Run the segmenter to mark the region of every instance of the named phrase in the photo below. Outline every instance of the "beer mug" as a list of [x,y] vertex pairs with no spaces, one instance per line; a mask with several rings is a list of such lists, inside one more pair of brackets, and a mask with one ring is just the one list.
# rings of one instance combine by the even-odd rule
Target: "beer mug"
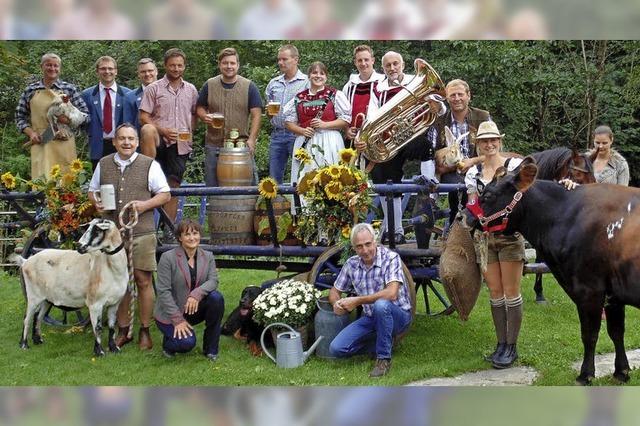
[[279,113],[280,109],[280,102],[276,101],[269,101],[267,105],[267,114],[272,117],[275,116]]
[[220,113],[214,113],[212,114],[208,114],[207,116],[212,120],[211,123],[211,127],[215,129],[222,129],[224,125],[224,115]]
[[180,128],[178,131],[178,141],[185,142],[190,142],[192,139],[191,132],[189,129],[185,128]]
[[116,208],[115,190],[114,185],[110,184],[105,184],[100,186],[100,190],[99,193],[95,193],[94,195],[98,202],[102,204],[104,210],[109,211],[115,210]]

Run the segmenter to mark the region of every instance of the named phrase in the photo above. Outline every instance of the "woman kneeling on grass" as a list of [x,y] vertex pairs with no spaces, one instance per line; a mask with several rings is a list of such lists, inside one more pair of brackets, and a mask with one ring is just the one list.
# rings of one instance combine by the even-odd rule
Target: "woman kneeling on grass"
[[157,296],[154,314],[158,327],[163,334],[163,354],[171,359],[177,352],[184,353],[188,352],[196,346],[196,337],[193,330],[193,325],[206,321],[203,339],[203,354],[214,362],[218,356],[221,321],[224,313],[224,298],[218,290],[218,278],[213,254],[200,249],[201,228],[199,224],[189,219],[185,219],[177,226],[176,234],[181,246],[163,254],[158,264],[157,281]]

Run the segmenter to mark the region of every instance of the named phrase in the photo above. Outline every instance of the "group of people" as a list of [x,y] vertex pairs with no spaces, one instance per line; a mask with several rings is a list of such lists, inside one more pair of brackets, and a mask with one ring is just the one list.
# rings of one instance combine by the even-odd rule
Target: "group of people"
[[[207,125],[205,144],[205,184],[215,187],[218,154],[231,129],[236,130],[252,154],[257,149],[263,103],[256,84],[238,74],[239,54],[231,47],[221,50],[217,57],[220,74],[207,80],[200,90],[182,78],[188,61],[183,51],[172,47],[163,56],[165,75],[159,80],[155,61],[145,57],[138,62],[137,71],[141,86],[132,91],[116,83],[118,70],[115,58],[103,56],[94,63],[99,83],[82,91],[60,79],[61,58],[49,52],[41,60],[43,79],[26,87],[16,110],[16,125],[31,140],[32,178],[47,174],[52,164],[68,164],[76,156],[74,139],[43,141],[41,136],[48,125],[47,109],[54,94],[65,94],[73,105],[86,114],[90,158],[95,170],[88,190],[97,210],[115,221],[122,208],[130,202],[141,217],[133,232],[134,277],[139,291],[140,317],[139,348],[151,349],[153,345],[149,329],[153,316],[163,336],[163,353],[168,357],[191,350],[196,344],[192,325],[206,321],[202,354],[213,360],[217,359],[220,324],[224,311],[213,255],[199,248],[201,229],[198,223],[185,219],[177,228],[178,247],[162,255],[158,266],[155,261],[156,243],[152,211],[162,205],[173,219],[177,210],[169,188],[180,186],[193,145],[193,134],[199,120]],[[294,45],[284,44],[278,51],[277,61],[281,74],[271,80],[265,89],[266,102],[280,104],[280,111],[270,112],[271,126],[269,173],[280,183],[285,181],[285,171],[291,158],[291,180],[296,183],[309,169],[335,163],[346,143],[362,152],[366,145],[356,136],[363,123],[412,81],[413,76],[404,73],[405,63],[401,54],[389,50],[382,57],[382,74],[375,71],[375,55],[367,44],[354,48],[354,64],[358,72],[350,76],[342,91],[327,84],[328,70],[322,62],[313,62],[305,75],[298,67],[299,53]],[[330,346],[336,358],[366,352],[377,358],[371,377],[383,377],[390,369],[393,338],[406,330],[412,321],[409,292],[398,255],[379,244],[372,226],[360,223],[352,228],[351,241],[356,253],[342,269],[329,296],[335,312],[340,315],[362,305],[362,317],[342,331]],[[459,140],[464,162],[453,168],[437,163],[430,168],[445,183],[466,183],[467,193],[449,195],[452,223],[460,205],[477,198],[482,185],[492,180],[499,166],[513,171],[521,160],[501,155],[503,137],[488,111],[470,107],[471,91],[467,82],[456,78],[445,85],[446,102],[424,102],[436,116],[435,123],[423,135],[401,149],[395,159],[372,168],[373,183],[400,182],[406,160],[432,161],[436,150],[445,147],[445,126]],[[522,320],[520,281],[524,260],[523,237],[491,236],[488,241],[488,264],[484,277],[490,291],[490,305],[497,338],[496,350],[486,358],[497,368],[510,367],[517,358],[516,344]],[[625,159],[612,149],[613,132],[602,125],[595,130],[594,172],[598,181],[628,184],[629,174]],[[132,342],[127,300],[119,308],[117,346]],[[387,230],[399,243],[405,242],[400,199],[394,199],[391,213],[382,202],[384,216],[395,214],[397,228]],[[97,194],[103,184],[113,184],[116,195],[116,210],[105,211]],[[292,155],[297,148],[307,148],[315,161],[301,165]],[[154,310],[152,275],[157,268],[158,275]],[[225,117],[222,125],[214,123],[216,113]],[[342,298],[340,293],[351,293],[357,296]]]

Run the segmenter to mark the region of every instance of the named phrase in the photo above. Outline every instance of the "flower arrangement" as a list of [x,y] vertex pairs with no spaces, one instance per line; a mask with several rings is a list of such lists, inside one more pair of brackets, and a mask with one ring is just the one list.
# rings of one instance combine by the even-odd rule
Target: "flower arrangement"
[[49,176],[31,180],[26,180],[7,172],[0,176],[0,181],[4,187],[10,190],[17,189],[23,192],[30,190],[42,192],[45,197],[44,213],[38,218],[49,226],[49,239],[53,241],[62,240],[64,245],[72,245],[75,238],[74,234],[81,224],[93,216],[93,207],[88,197],[88,191],[82,186],[87,182],[89,174],[87,163],[75,158],[71,163],[67,171],[63,172],[60,165],[54,165],[50,171]]
[[[348,240],[353,224],[365,219],[371,204],[371,190],[366,174],[355,166],[356,151],[352,149],[342,149],[340,153],[340,163],[323,167],[307,172],[298,183],[297,192],[304,197],[305,202],[302,208],[302,213],[298,220],[296,235],[307,244],[314,245],[326,238],[326,244],[333,244],[339,241]],[[295,154],[297,159],[303,163],[311,161],[311,156],[303,149],[298,149]]]
[[316,302],[322,293],[311,284],[303,281],[298,281],[291,279],[279,282],[263,291],[253,302],[253,319],[260,323],[266,325],[276,322],[283,322],[295,328],[303,326],[309,323],[316,308]]

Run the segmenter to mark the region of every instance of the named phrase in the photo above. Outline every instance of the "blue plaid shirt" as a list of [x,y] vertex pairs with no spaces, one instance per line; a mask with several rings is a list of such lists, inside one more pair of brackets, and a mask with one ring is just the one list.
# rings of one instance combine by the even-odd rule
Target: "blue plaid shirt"
[[[401,264],[400,256],[396,253],[383,246],[378,245],[373,265],[368,268],[357,255],[349,258],[341,270],[333,286],[341,292],[355,292],[358,296],[367,295],[371,295],[384,289],[388,283],[395,282],[399,282],[403,284],[399,287],[398,297],[392,303],[407,311],[411,311],[411,304]],[[371,317],[373,308],[372,304],[363,304],[363,311],[364,315]]]
[[290,81],[286,81],[284,74],[278,76],[270,80],[265,90],[266,102],[275,101],[280,102],[280,106],[281,106],[279,114],[271,118],[271,123],[274,129],[280,130],[285,128],[285,118],[283,114],[284,106],[298,93],[309,87],[309,81],[307,75],[298,70],[295,76]]
[[[29,85],[22,94],[19,100],[15,113],[15,121],[20,133],[26,128],[30,126],[30,101],[36,91],[47,89],[42,80]],[[74,106],[87,115],[87,123],[89,120],[89,112],[80,92],[75,85],[57,79],[51,86],[51,89],[55,89],[66,94],[69,98]]]

